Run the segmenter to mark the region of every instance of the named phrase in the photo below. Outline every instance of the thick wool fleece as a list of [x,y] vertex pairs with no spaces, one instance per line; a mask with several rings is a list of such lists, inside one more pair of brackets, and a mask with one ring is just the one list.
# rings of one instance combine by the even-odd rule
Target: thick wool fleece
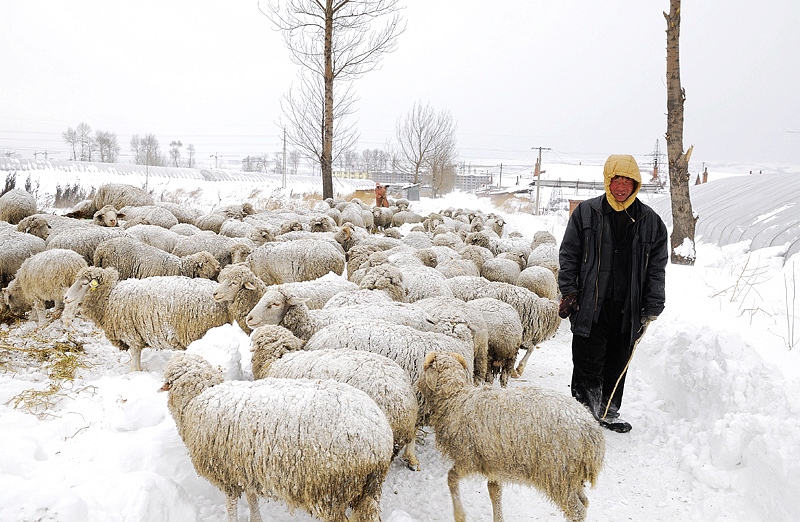
[[[611,155],[606,161],[604,168],[604,187],[607,201],[615,211],[622,211],[629,207],[635,200],[641,186],[642,181],[639,167],[634,157],[630,155]],[[636,184],[632,193],[624,202],[617,202],[611,193],[610,188],[610,180],[617,176],[626,177],[634,180]]]

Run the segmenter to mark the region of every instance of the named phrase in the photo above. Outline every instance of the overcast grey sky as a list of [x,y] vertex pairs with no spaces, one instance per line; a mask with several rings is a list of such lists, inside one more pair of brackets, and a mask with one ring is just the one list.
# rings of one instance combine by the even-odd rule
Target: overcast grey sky
[[[406,0],[403,15],[408,25],[394,53],[385,57],[381,67],[357,81],[359,149],[384,147],[394,136],[395,122],[419,100],[450,111],[458,126],[458,149],[462,160],[477,165],[508,164],[509,173],[530,168],[540,147],[547,147],[544,161],[596,163],[612,153],[629,153],[644,161],[659,139],[662,152],[666,149],[665,22],[662,12],[669,9],[668,0],[567,1],[517,0],[480,1]],[[0,151],[16,151],[26,158],[46,149],[51,159],[70,158],[60,133],[84,121],[94,129],[116,132],[124,161],[130,161],[130,135],[156,134],[165,152],[171,139],[194,144],[201,166],[213,154],[232,159],[281,149],[280,99],[294,81],[297,72],[281,39],[258,9],[256,0],[0,0]],[[800,165],[800,2],[793,0],[704,0],[683,2],[681,41],[681,80],[686,91],[684,144],[696,146],[691,162],[737,162],[753,165],[776,163]]]

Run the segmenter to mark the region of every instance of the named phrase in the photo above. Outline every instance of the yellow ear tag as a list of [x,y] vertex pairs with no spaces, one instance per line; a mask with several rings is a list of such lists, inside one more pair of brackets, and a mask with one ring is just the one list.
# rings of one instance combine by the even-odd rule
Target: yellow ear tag
[[90,290],[93,291],[99,286],[99,284],[97,280],[92,280],[89,284]]

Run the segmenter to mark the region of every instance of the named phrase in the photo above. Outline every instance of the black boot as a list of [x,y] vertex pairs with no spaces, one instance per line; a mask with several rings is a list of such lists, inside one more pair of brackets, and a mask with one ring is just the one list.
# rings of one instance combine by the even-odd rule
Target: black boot
[[620,433],[625,433],[630,432],[633,426],[619,418],[618,406],[612,402],[612,403],[608,405],[608,409],[606,412],[606,405],[608,404],[608,400],[604,398],[600,414],[599,422],[602,427]]
[[600,422],[604,407],[601,398],[602,394],[600,386],[586,387],[583,392],[583,402],[597,421]]

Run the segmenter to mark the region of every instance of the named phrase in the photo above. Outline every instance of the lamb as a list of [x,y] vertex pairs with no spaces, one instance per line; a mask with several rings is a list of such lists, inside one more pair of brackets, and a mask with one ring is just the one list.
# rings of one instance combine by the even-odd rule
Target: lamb
[[198,278],[215,279],[220,272],[220,264],[211,253],[203,251],[182,257],[172,254],[128,236],[121,236],[104,241],[97,246],[93,258],[93,265],[100,267],[113,267],[118,270],[120,279],[135,278],[139,279],[155,276],[184,276],[192,278]]
[[537,488],[558,506],[570,522],[580,522],[585,520],[589,502],[584,490],[585,484],[595,485],[602,466],[605,452],[605,441],[601,429],[586,409],[576,401],[562,394],[532,386],[508,388],[472,387],[464,372],[465,362],[458,354],[433,353],[426,356],[423,375],[416,385],[431,411],[429,421],[435,431],[436,446],[453,462],[448,479],[456,522],[465,522],[466,516],[460,497],[459,484],[461,477],[477,474],[487,477],[495,522],[503,520],[501,500],[503,482],[524,484]]
[[331,379],[348,384],[367,393],[386,415],[394,435],[394,456],[405,446],[406,448],[403,458],[411,469],[419,470],[419,463],[414,450],[418,403],[408,375],[399,365],[385,356],[369,352],[348,350],[329,350],[305,351],[301,349],[305,343],[281,326],[268,325],[257,328],[252,335],[252,361],[253,375],[256,380],[269,377],[323,379]]
[[306,299],[297,297],[284,290],[274,288],[267,291],[248,315],[246,323],[252,328],[269,324],[277,324],[285,327],[298,337],[306,341],[322,328],[332,323],[351,317],[370,317],[407,325],[420,331],[432,329],[436,325],[429,315],[420,309],[403,303],[389,302],[377,308],[369,305],[332,308],[325,308],[318,310],[309,310],[305,303]]
[[394,436],[383,412],[365,393],[348,385],[330,380],[286,379],[270,378],[253,382],[235,381],[225,382],[202,357],[192,354],[178,354],[165,366],[163,391],[168,391],[168,406],[196,471],[225,493],[229,521],[237,520],[237,502],[242,493],[247,497],[252,521],[261,521],[258,503],[259,495],[281,500],[291,509],[300,508],[327,522],[346,522],[346,509],[352,509],[352,520],[380,521],[379,502],[383,483],[391,462]]
[[49,301],[55,302],[54,317],[60,314],[64,309],[63,297],[66,290],[71,286],[80,270],[88,266],[84,258],[79,254],[71,250],[61,249],[51,249],[42,251],[26,259],[21,265],[16,275],[7,288],[3,289],[3,296],[5,303],[13,314],[20,316],[30,310],[38,323],[43,324],[46,320],[45,304]]
[[314,280],[331,272],[341,276],[345,268],[345,255],[327,240],[301,239],[293,241],[285,242],[266,243],[254,249],[248,257],[247,263],[252,271],[268,284],[278,284],[290,282]]
[[31,194],[24,190],[18,189],[13,189],[0,196],[0,221],[4,221],[14,225],[16,225],[23,219],[36,213],[37,207],[35,198]]
[[513,306],[497,299],[491,298],[480,298],[465,302],[465,306],[473,310],[480,315],[486,324],[488,335],[488,348],[486,382],[491,384],[498,376],[501,387],[505,387],[510,376],[515,375],[515,364],[523,338],[523,327],[518,313]]
[[23,262],[31,256],[46,249],[46,242],[42,239],[33,235],[20,232],[9,228],[5,228],[0,231],[0,288],[6,287],[17,272]]
[[119,349],[131,351],[131,371],[141,371],[141,353],[144,348],[183,350],[193,341],[201,338],[209,329],[231,322],[227,308],[213,300],[213,293],[217,283],[206,279],[177,276],[161,276],[142,279],[129,279],[120,281],[116,268],[103,268],[90,266],[79,272],[74,283],[64,295],[65,308],[76,309],[79,304],[83,315],[102,329],[110,342]]

